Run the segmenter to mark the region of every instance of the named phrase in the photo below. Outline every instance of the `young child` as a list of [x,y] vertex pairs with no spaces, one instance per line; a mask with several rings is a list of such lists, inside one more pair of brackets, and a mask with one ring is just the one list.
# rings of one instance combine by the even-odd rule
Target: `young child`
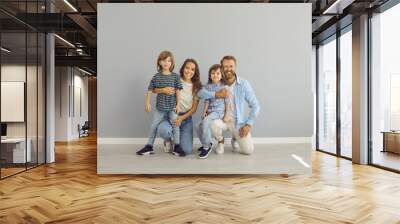
[[[230,121],[228,114],[229,106],[228,100],[223,98],[214,98],[206,100],[205,101],[203,113],[203,119],[200,124],[200,128],[199,132],[200,138],[202,145],[199,149],[199,158],[207,158],[212,149],[212,142],[211,125],[214,120],[218,119],[222,119],[226,123]],[[222,77],[221,69],[221,65],[217,64],[211,66],[209,70],[209,74],[208,83],[205,87],[208,91],[212,91],[214,92],[218,91],[222,88],[224,88],[224,83]]]
[[[171,124],[175,124],[179,110],[177,106],[179,104],[180,92],[182,85],[179,75],[173,72],[175,65],[172,53],[168,51],[162,51],[158,57],[157,62],[157,67],[158,73],[154,75],[150,82],[146,96],[146,102],[145,109],[148,114],[151,110],[151,96],[153,89],[160,88],[170,87],[175,89],[175,93],[171,95],[163,93],[157,94],[156,107],[154,111],[153,118],[150,129],[148,142],[142,149],[136,152],[137,155],[146,155],[154,153],[153,146],[157,132],[158,125],[164,120],[168,118]],[[180,146],[180,139],[179,126],[173,125],[173,139],[175,144],[173,152],[174,155],[185,156],[184,152]]]

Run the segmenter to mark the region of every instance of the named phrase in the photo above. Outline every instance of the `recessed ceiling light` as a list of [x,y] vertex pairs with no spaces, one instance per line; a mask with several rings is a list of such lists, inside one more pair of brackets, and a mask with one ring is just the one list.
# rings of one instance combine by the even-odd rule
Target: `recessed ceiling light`
[[341,14],[343,13],[343,9],[347,7],[355,1],[353,0],[335,0],[328,8],[324,10],[322,14]]
[[74,48],[75,48],[75,45],[74,45],[65,39],[60,36],[56,34],[54,34],[55,36],[56,37],[68,45]]
[[78,12],[78,10],[69,2],[67,1],[69,0],[64,0],[64,1],[73,11]]
[[4,47],[1,47],[1,51],[3,51],[7,53],[10,53],[12,51]]
[[84,73],[89,75],[92,76],[92,74],[87,71],[82,69],[78,67],[78,71],[79,70]]

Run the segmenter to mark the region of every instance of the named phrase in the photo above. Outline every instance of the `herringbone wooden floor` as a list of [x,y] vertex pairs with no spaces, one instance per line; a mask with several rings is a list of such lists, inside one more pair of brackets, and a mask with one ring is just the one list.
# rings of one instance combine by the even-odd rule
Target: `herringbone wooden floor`
[[139,176],[118,175],[112,176],[97,176],[96,171],[96,139],[92,137],[80,141],[58,144],[56,148],[57,163],[40,167],[7,179],[0,181],[0,223],[180,223],[366,223],[377,224],[400,223],[400,175],[372,167],[355,165],[348,161],[318,152],[313,154],[313,174],[309,176]]

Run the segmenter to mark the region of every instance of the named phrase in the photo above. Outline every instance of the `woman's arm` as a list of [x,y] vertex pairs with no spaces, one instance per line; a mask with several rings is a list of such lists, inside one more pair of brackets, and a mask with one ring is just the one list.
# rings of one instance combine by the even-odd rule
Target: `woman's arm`
[[175,110],[178,115],[180,111],[179,112],[179,108],[178,106],[180,103],[180,99],[181,91],[180,89],[176,89],[176,105]]
[[184,114],[179,116],[178,117],[175,123],[175,125],[176,125],[180,126],[181,122],[190,116],[194,113],[196,112],[199,102],[199,100],[195,98],[193,98],[193,101],[191,109]]
[[193,114],[197,111],[197,108],[199,103],[199,99],[194,97],[193,100],[192,106],[190,110],[186,113],[180,116],[182,118],[182,122],[184,120]]

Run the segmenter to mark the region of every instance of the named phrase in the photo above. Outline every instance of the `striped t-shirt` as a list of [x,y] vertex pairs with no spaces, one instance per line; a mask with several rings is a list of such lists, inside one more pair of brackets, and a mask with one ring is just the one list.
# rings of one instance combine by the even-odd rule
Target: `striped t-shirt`
[[[172,87],[176,89],[176,90],[180,90],[183,88],[180,79],[179,75],[175,73],[172,73],[168,75],[160,74],[162,73],[158,73],[153,76],[153,77],[148,87],[148,90],[152,90],[156,88]],[[176,94],[168,95],[163,93],[159,93],[158,95],[157,93],[156,108],[160,111],[171,111],[175,108],[176,104]]]

